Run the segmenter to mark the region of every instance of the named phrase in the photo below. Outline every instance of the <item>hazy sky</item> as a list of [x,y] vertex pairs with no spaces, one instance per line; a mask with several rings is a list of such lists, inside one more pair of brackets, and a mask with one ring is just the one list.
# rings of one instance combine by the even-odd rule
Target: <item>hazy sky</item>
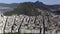
[[[36,2],[38,0],[0,0],[0,3],[16,3],[27,2]],[[60,0],[39,0],[39,1],[44,3],[47,4],[60,4]]]

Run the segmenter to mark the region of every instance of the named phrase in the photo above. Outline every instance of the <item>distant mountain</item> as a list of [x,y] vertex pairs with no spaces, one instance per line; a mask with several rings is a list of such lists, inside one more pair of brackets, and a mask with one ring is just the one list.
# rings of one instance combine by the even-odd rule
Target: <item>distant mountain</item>
[[38,15],[39,14],[36,8],[34,7],[32,2],[23,2],[25,3],[20,3],[18,7],[14,9],[14,11],[4,13],[4,15],[11,15],[15,14],[19,15],[22,14],[31,16]]
[[[49,11],[54,13],[59,10],[60,10],[60,5],[47,5],[41,2],[37,1],[38,2],[33,3],[35,2],[27,2],[21,3],[15,4],[17,3],[11,4],[5,4],[5,5],[4,4],[2,5],[1,3],[1,5],[13,7],[18,7],[13,10],[15,11],[9,12],[3,13],[7,15],[10,14],[8,15],[16,14],[20,14],[33,15],[38,15],[39,13],[37,10],[37,8],[41,9],[43,11],[44,10]],[[56,14],[58,14],[57,12]]]
[[53,11],[60,10],[60,5],[46,5],[47,7]]
[[49,8],[43,3],[38,1],[34,3],[34,7],[35,7],[45,10],[49,10]]
[[60,10],[55,11],[53,13],[57,14],[55,15],[60,15]]
[[[47,5],[41,2],[38,1],[34,3],[33,2],[29,2],[31,3],[36,7],[42,8],[40,7],[47,7],[44,9],[48,8],[52,10],[60,10],[60,5]],[[0,6],[9,7],[16,7],[20,4],[22,3],[14,3],[10,4],[0,3]]]
[[[25,3],[20,3],[19,6],[16,6],[18,7],[13,10],[15,11],[12,11],[4,13],[4,15],[11,15],[15,14],[19,15],[22,14],[30,16],[36,16],[40,14],[40,11],[39,13],[40,9],[43,13],[44,10],[49,11],[51,11],[47,8],[46,8],[42,2],[34,2],[36,3],[30,2],[23,2]],[[39,4],[39,5],[38,6],[38,4]],[[38,9],[39,9],[39,10],[38,10]]]
[[18,3],[14,3],[10,4],[0,3],[0,6],[7,7],[13,7],[14,8],[18,6],[20,4]]
[[[49,9],[48,10],[50,9],[52,11],[60,10],[60,5],[47,5],[41,2],[38,1],[34,3],[34,5],[41,9],[41,8],[45,9]],[[45,7],[46,8],[44,8],[44,7]]]
[[34,3],[34,6],[44,10],[47,10],[58,15],[60,15],[60,5],[47,5],[41,2],[38,1]]

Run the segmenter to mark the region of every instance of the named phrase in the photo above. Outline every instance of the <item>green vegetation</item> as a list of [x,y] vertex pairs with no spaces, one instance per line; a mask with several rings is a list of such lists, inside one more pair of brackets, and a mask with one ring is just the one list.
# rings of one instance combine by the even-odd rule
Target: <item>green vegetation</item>
[[19,15],[22,14],[31,16],[38,15],[38,12],[34,6],[33,8],[33,4],[29,2],[24,2],[26,3],[21,3],[18,7],[13,10],[15,11],[5,12],[4,15],[9,16],[15,14]]

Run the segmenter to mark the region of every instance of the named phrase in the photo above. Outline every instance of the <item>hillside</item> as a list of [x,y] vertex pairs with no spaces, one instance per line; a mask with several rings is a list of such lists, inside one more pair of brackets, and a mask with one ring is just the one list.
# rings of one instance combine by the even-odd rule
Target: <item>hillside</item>
[[32,15],[38,15],[38,12],[35,7],[33,7],[32,3],[28,2],[26,2],[21,4],[15,9],[14,10],[14,11],[4,13],[4,15],[10,15],[15,14],[19,15],[20,14],[30,15],[34,16]]
[[[40,12],[39,13],[37,8],[41,9],[41,10],[46,10],[49,11],[49,9],[43,6],[42,6],[43,3],[40,2],[40,4],[41,6],[36,5],[39,4],[39,2],[35,2],[34,4],[33,2],[24,2],[24,3],[20,3],[18,7],[14,9],[14,11],[6,12],[6,13],[4,13],[4,15],[13,15],[13,14],[17,14],[17,15],[24,14],[24,15],[35,16],[40,14]],[[37,4],[36,3],[37,3]]]
[[37,8],[41,9],[42,10],[46,10],[52,12],[60,10],[60,5],[47,5],[41,2],[38,1],[34,3],[32,2],[28,2],[20,3],[17,8],[14,9],[14,11],[12,11],[4,13],[4,15],[9,15],[18,14],[16,15],[22,14],[31,16],[35,15],[39,15],[40,12],[36,11],[39,10]]

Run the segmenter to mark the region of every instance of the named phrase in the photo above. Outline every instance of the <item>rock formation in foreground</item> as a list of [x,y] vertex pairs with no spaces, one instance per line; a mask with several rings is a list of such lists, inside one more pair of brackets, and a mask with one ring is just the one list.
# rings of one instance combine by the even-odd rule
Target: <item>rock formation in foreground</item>
[[[40,13],[41,11],[41,14],[37,16],[33,16],[21,15],[17,16],[19,15],[6,16],[2,16],[1,14],[0,19],[0,33],[7,33],[11,32],[15,33],[15,32],[28,33],[43,33],[45,29],[45,33],[47,34],[48,33],[49,34],[51,31],[51,34],[57,33],[55,32],[59,30],[60,20],[59,22],[60,18],[59,19],[60,16],[59,15],[55,15],[47,11],[43,11],[39,9],[38,10]],[[43,23],[44,23],[44,24],[43,25]]]

